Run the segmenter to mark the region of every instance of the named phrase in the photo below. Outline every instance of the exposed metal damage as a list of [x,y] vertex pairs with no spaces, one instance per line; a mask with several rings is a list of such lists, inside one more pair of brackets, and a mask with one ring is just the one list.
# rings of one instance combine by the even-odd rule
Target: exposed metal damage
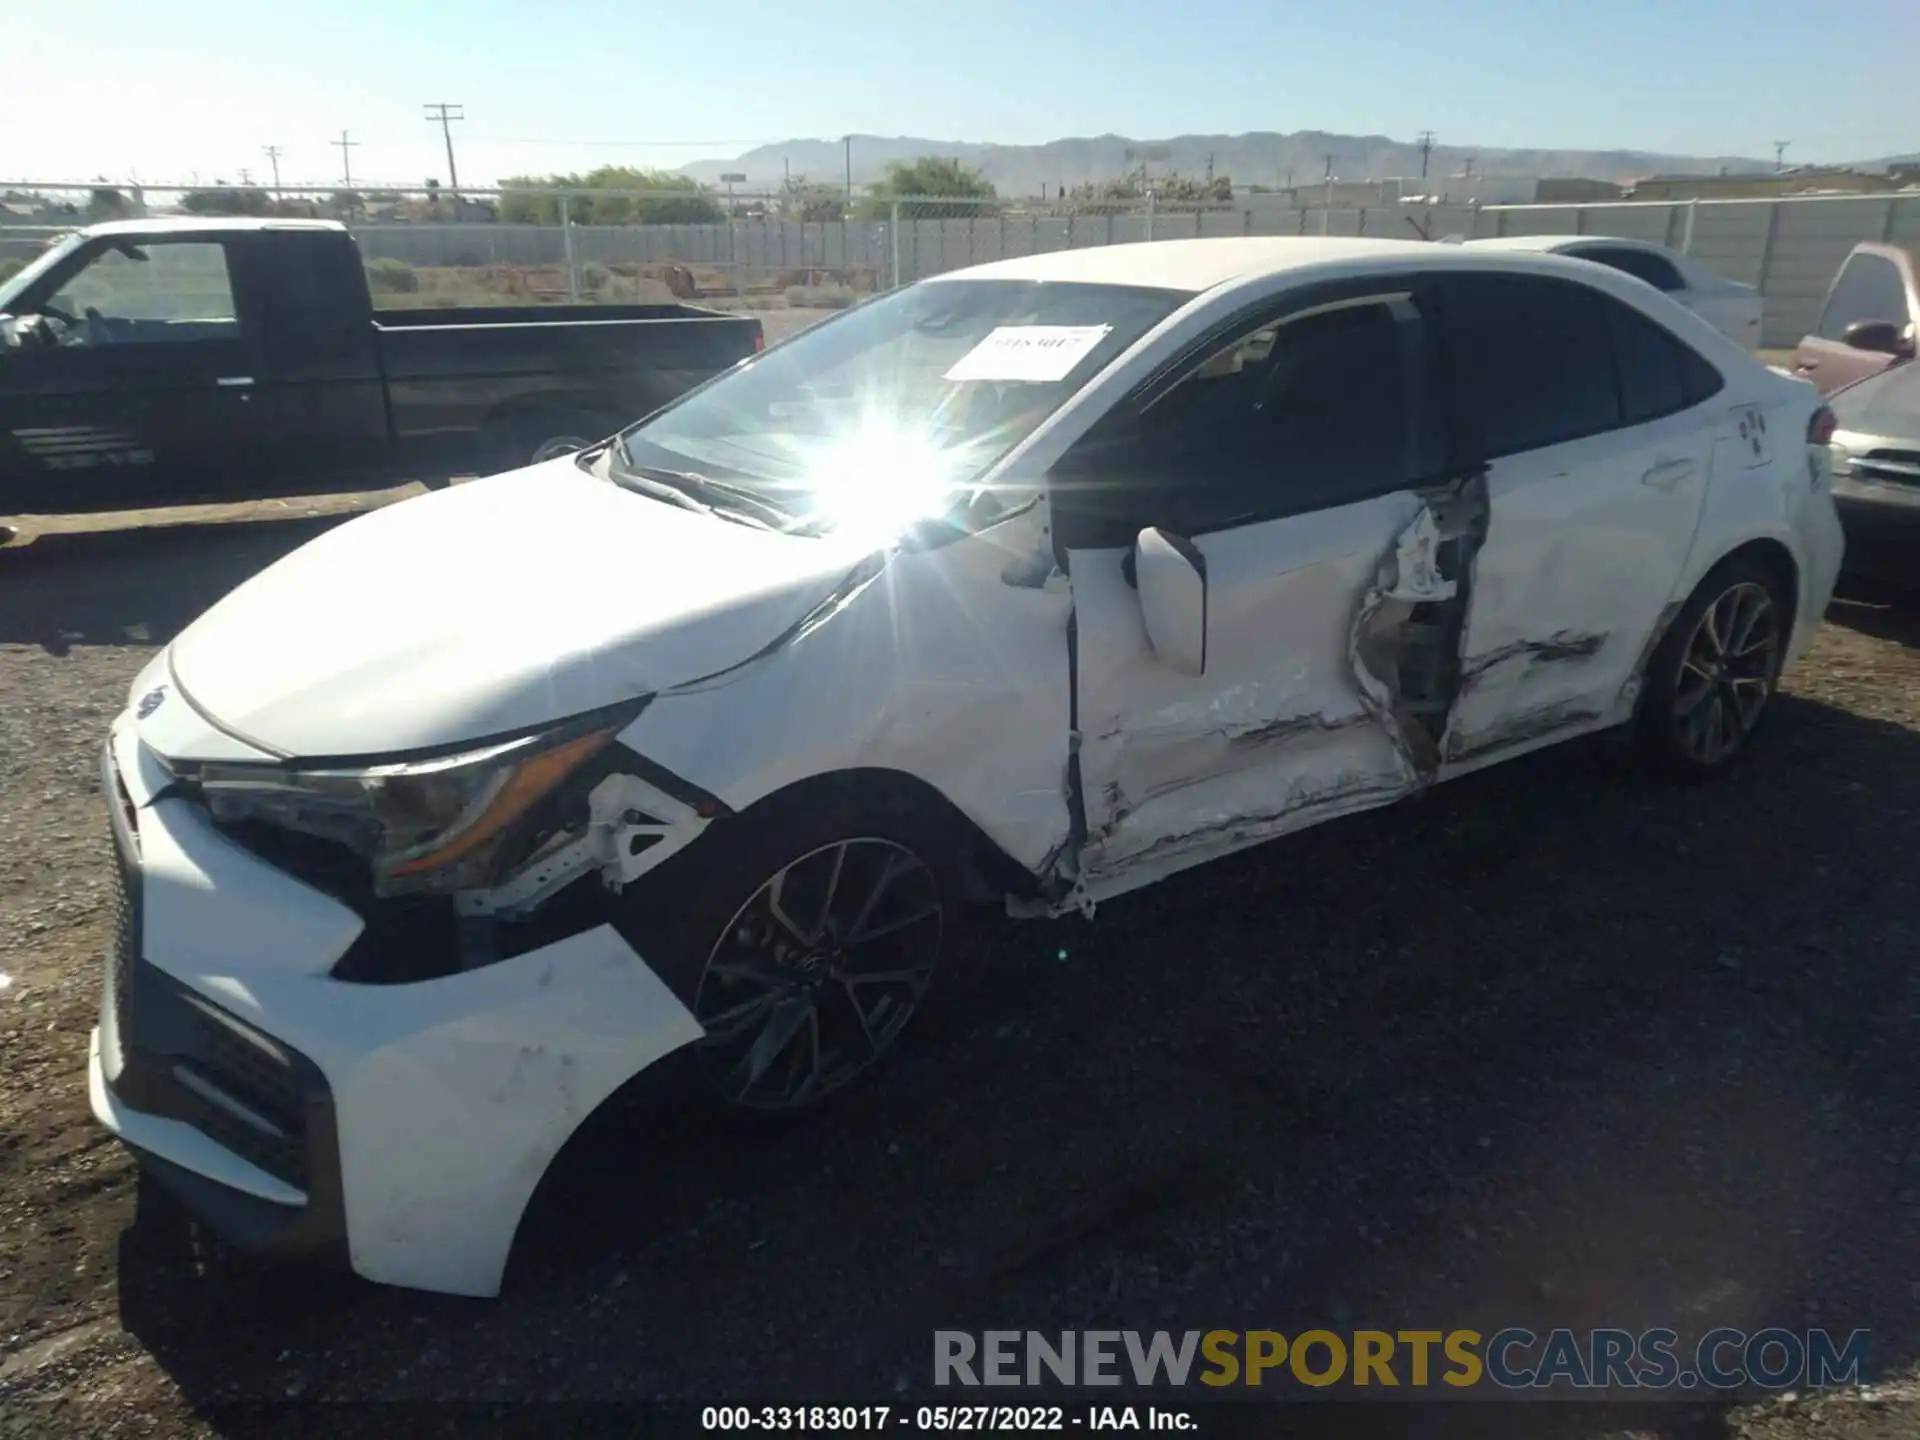
[[1382,558],[1374,582],[1363,595],[1349,634],[1349,659],[1363,703],[1392,739],[1404,767],[1407,792],[1431,785],[1440,767],[1448,719],[1465,677],[1459,653],[1472,596],[1473,561],[1488,534],[1491,513],[1484,471],[1476,471],[1444,490],[1424,493],[1420,510]]

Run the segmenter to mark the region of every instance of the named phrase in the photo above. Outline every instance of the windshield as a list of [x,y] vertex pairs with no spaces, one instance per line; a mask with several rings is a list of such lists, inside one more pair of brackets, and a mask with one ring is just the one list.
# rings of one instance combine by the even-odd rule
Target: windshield
[[990,522],[1014,501],[978,487],[979,477],[1109,362],[1189,298],[1183,293],[1141,288],[1009,280],[932,281],[892,292],[823,324],[711,383],[623,435],[614,452],[613,475],[677,486],[717,509],[743,508],[774,528],[816,534],[863,531],[882,541],[923,520],[943,519],[968,530]]
[[0,284],[0,313],[11,313],[16,298],[49,269],[56,265],[82,243],[84,237],[75,232],[63,238],[14,275]]

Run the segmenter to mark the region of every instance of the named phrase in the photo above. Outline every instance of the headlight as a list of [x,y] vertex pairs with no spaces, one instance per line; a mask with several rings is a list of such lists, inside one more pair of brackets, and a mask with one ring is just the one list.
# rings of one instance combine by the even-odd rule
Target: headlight
[[207,765],[196,778],[214,819],[221,823],[261,822],[339,843],[369,860],[376,895],[465,890],[491,883],[502,849],[529,812],[610,742],[619,726],[583,730],[576,725],[447,757],[353,769],[281,769],[247,765]]

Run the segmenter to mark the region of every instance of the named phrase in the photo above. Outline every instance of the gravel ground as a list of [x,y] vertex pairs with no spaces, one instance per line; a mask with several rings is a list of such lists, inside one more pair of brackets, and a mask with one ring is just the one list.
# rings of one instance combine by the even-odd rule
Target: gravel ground
[[[0,1349],[0,1429],[181,1436],[241,1430],[223,1400],[677,1398],[709,1404],[789,1397],[878,1404],[925,1392],[934,1328],[1382,1328],[1781,1325],[1873,1330],[1879,1376],[1913,1378],[1920,1363],[1920,978],[1912,845],[1920,820],[1920,608],[1867,599],[1838,602],[1743,775],[1703,789],[1649,787],[1604,744],[1567,746],[1449,786],[1421,801],[1315,830],[1052,927],[983,922],[959,985],[872,1089],[809,1125],[755,1141],[652,1154],[612,1127],[581,1141],[538,1204],[502,1300],[464,1302],[201,1258],[172,1227],[142,1219],[134,1169],[87,1116],[83,1069],[110,917],[95,756],[105,727],[151,650],[251,571],[337,520],[269,511],[253,522],[54,534],[0,555]],[[1892,1438],[1920,1433],[1920,1388],[1719,1411],[1672,1403],[1630,1418],[1580,1404],[1476,1410],[1405,1433]],[[394,1434],[393,1411],[322,1410],[333,1433]],[[32,1398],[95,1401],[83,1410],[24,1406]]]

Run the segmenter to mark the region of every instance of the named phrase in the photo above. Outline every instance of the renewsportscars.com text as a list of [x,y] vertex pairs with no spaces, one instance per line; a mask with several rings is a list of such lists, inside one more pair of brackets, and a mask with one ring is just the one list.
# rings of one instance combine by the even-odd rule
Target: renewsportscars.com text
[[1687,1348],[1673,1329],[1576,1331],[1509,1328],[1486,1334],[1473,1330],[1308,1330],[1289,1335],[1274,1331],[935,1331],[934,1380],[938,1386],[1067,1386],[1351,1387],[1375,1393],[1399,1389],[1602,1390],[1784,1389],[1860,1383],[1868,1378],[1869,1332],[1715,1329]]

